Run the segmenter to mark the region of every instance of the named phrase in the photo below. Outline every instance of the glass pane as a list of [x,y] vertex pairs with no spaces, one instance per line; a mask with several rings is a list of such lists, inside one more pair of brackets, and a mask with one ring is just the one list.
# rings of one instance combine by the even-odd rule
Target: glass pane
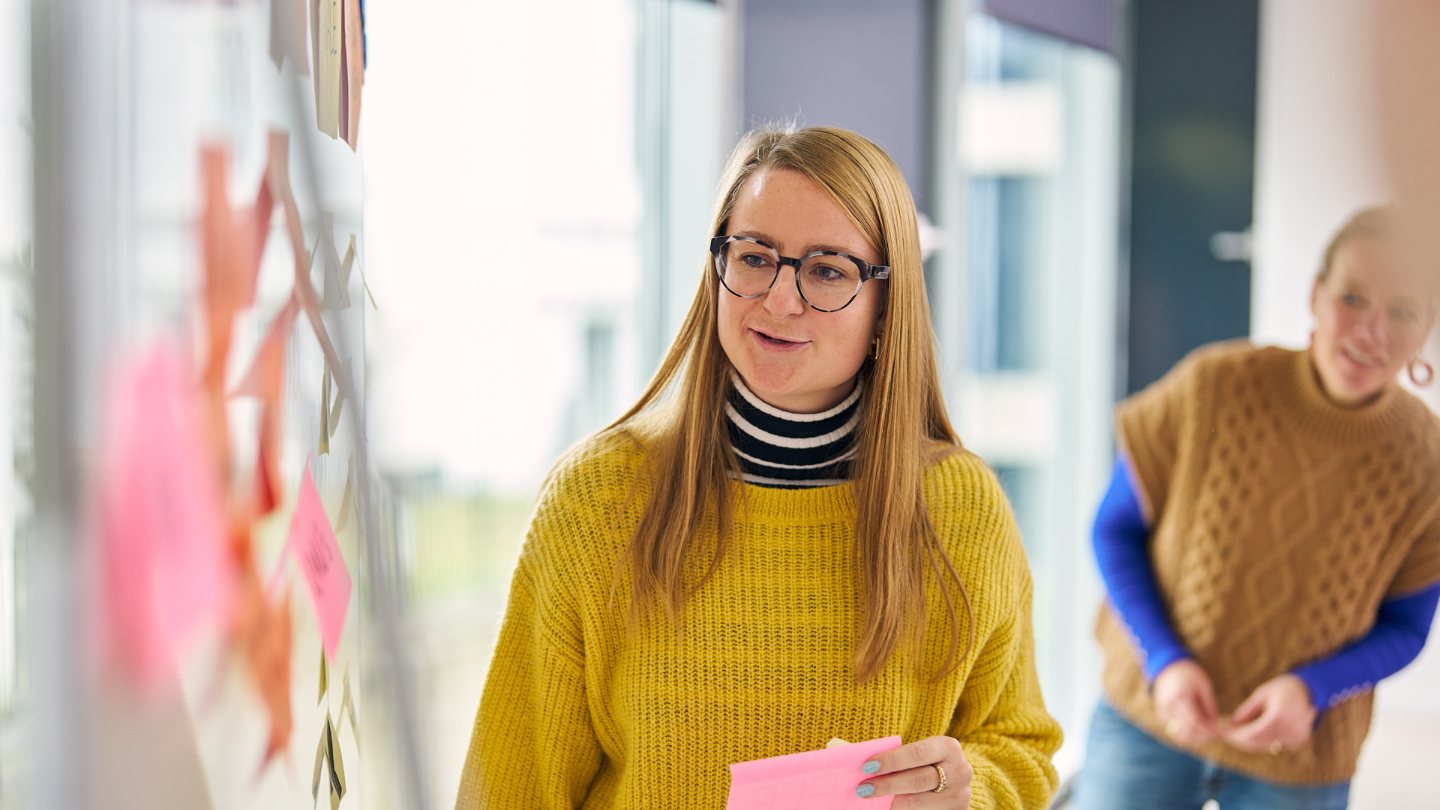
[[[637,397],[692,298],[708,253],[709,211],[721,164],[719,17],[715,4],[690,0],[550,0],[542,3],[492,4],[442,0],[420,15],[403,5],[377,12],[370,89],[367,224],[381,312],[376,343],[377,438],[384,473],[397,494],[399,552],[408,588],[409,633],[415,641],[419,705],[430,761],[426,776],[436,806],[453,803],[518,555],[544,474],[568,447],[611,422]],[[435,19],[453,22],[437,55]],[[475,48],[475,31],[503,32]]]
[[1085,725],[1098,690],[1096,661],[1087,641],[1100,594],[1089,552],[1088,529],[1111,459],[1110,408],[1113,402],[1119,131],[1119,68],[1111,57],[975,14],[969,22],[958,138],[966,194],[964,363],[956,405],[962,440],[994,466],[1013,505],[1035,579],[1037,660],[1048,707],[1070,733],[1056,763],[1064,775],[1078,768]]
[[[31,401],[33,390],[32,223],[30,169],[33,151],[29,95],[29,21],[26,3],[0,3],[0,739],[16,739],[17,719],[26,707],[28,696],[26,661],[26,600],[25,551],[33,529],[33,426]],[[0,744],[0,807],[14,807],[16,802],[7,786],[22,776],[24,757],[15,744]]]
[[640,305],[642,188],[637,162],[637,55],[642,47],[640,7],[629,0],[565,0],[500,4],[441,0],[420,13],[408,5],[376,4],[369,104],[371,144],[366,154],[368,222],[380,323],[376,340],[376,439],[383,472],[395,491],[419,709],[429,759],[426,774],[434,806],[453,804],[514,568],[543,476],[568,446],[616,418],[639,383],[637,318]]

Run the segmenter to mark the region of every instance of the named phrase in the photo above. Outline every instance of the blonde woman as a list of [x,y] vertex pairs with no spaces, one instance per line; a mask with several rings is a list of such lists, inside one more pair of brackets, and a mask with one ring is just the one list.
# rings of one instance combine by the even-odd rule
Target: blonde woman
[[1396,381],[1404,368],[1417,384],[1428,383],[1435,372],[1418,354],[1436,318],[1435,281],[1404,258],[1394,210],[1380,207],[1359,212],[1333,237],[1311,292],[1316,327],[1308,351],[1230,343],[1199,349],[1161,380],[1121,405],[1116,420],[1123,451],[1095,524],[1095,550],[1109,598],[1097,628],[1106,659],[1104,699],[1094,715],[1076,796],[1079,810],[1198,810],[1211,798],[1224,810],[1342,810],[1369,725],[1374,685],[1414,660],[1426,640],[1440,594],[1440,420]]
[[862,798],[895,795],[893,808],[1044,808],[1057,782],[1050,760],[1062,733],[1043,705],[1033,659],[1030,574],[1010,509],[992,472],[959,445],[941,400],[912,199],[896,165],[874,143],[843,129],[753,131],[738,145],[726,168],[705,271],[687,318],[654,380],[628,414],[563,457],[547,480],[513,581],[510,602],[476,721],[456,805],[461,808],[721,808],[727,799],[730,763],[818,749],[835,736],[852,742],[899,734],[905,744],[866,763],[846,788]]

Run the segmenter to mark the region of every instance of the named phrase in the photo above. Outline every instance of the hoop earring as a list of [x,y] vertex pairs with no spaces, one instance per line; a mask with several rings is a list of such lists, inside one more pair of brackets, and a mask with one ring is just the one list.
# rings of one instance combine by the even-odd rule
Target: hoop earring
[[873,360],[878,359],[879,343],[879,339],[877,335],[872,341],[870,349],[868,353],[868,357]]
[[[1407,372],[1412,382],[1418,387],[1426,387],[1433,381],[1435,374],[1435,369],[1430,363],[1417,355],[1407,365]],[[1423,380],[1417,375],[1416,370],[1417,364],[1424,369]]]

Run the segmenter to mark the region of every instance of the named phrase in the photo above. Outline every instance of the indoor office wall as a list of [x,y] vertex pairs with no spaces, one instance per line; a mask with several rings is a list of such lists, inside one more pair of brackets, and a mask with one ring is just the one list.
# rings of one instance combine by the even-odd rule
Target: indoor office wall
[[931,0],[745,0],[743,7],[743,127],[793,120],[802,125],[838,125],[859,132],[883,147],[902,170],[921,212],[933,213],[930,196],[931,170],[930,142]]
[[1134,0],[1130,3],[1129,52],[1129,187],[1127,392],[1136,392],[1157,379],[1195,347],[1214,341],[1248,335],[1250,320],[1249,236],[1253,199],[1259,0],[1216,0],[1204,3],[1181,3],[1168,0]]
[[1255,340],[1298,348],[1307,345],[1313,319],[1309,307],[1310,288],[1329,237],[1350,215],[1363,206],[1389,203],[1393,196],[1385,176],[1368,41],[1365,36],[1368,3],[1363,0],[1264,0],[1261,33],[1251,326]]

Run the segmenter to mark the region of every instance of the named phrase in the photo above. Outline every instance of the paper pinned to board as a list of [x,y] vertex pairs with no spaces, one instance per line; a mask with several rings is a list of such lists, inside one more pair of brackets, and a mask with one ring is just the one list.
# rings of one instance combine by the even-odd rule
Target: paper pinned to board
[[271,132],[271,158],[267,178],[276,200],[283,204],[284,220],[294,253],[295,269],[293,296],[309,320],[327,364],[331,369],[341,394],[351,398],[354,392],[349,373],[344,372],[322,316],[321,304],[310,281],[311,254],[305,245],[303,227],[297,205],[291,192],[288,168],[288,133],[276,130]]
[[307,463],[302,479],[299,497],[287,540],[287,549],[293,553],[301,569],[317,615],[326,654],[334,660],[344,623],[352,588],[352,582],[334,534],[321,502]]
[[[324,369],[320,399],[320,411],[318,435],[318,455],[328,455],[331,441],[338,429],[343,410],[344,397],[337,389],[338,385],[332,385],[333,376],[328,366]],[[342,378],[349,379],[351,368],[351,360],[346,360],[342,365]]]
[[348,294],[348,286],[349,280],[354,264],[356,256],[356,234],[350,234],[346,252],[341,260],[341,265],[339,277],[342,287],[346,288]]
[[879,753],[897,748],[903,743],[899,735],[869,741],[730,765],[732,779],[726,810],[846,810],[889,810],[894,796],[862,798],[855,795],[855,788],[867,778],[861,769],[863,764]]
[[209,440],[218,470],[228,470],[230,459],[228,422],[224,399],[226,364],[230,354],[233,329],[237,314],[253,304],[261,254],[264,249],[274,202],[267,183],[262,181],[254,208],[249,212],[237,211],[231,206],[228,185],[229,151],[220,146],[207,145],[200,151],[205,200],[201,221],[201,240],[204,252],[203,300],[206,326],[206,353],[202,375],[206,399]]
[[341,365],[335,378],[337,383],[333,401],[327,418],[329,434],[332,439],[339,427],[340,419],[343,413],[343,405],[345,398],[341,391],[343,390],[338,384],[343,378],[347,383],[346,388],[350,388],[350,384],[353,383],[351,359],[347,359]]
[[282,401],[286,348],[300,310],[299,302],[292,296],[270,324],[250,368],[232,394],[258,397],[262,402],[259,444],[257,454],[255,488],[252,494],[251,513],[257,517],[269,514],[281,502],[280,489],[283,480],[279,464],[283,409]]
[[328,667],[325,653],[322,647],[320,654],[319,687],[317,699],[317,704],[323,700],[328,689]]
[[333,138],[338,137],[339,117],[340,62],[342,42],[341,0],[310,0],[311,43],[317,127],[325,134]]
[[309,60],[305,43],[307,24],[304,0],[271,0],[271,26],[269,44],[269,54],[277,69],[282,69],[285,60],[290,59],[295,75],[309,75]]
[[349,675],[349,665],[347,664],[342,680],[343,696],[339,714],[341,718],[338,725],[343,725],[348,716],[357,750],[360,751],[360,739],[357,718],[351,691]]
[[[337,392],[327,419],[328,423],[329,436],[333,438],[338,428],[340,418],[343,411],[343,407],[344,397]],[[347,359],[346,363],[347,367],[349,363]]]
[[[278,506],[280,479],[279,456],[281,405],[285,348],[302,301],[293,295],[269,326],[259,352],[234,393],[250,393],[263,399],[259,440],[255,461],[255,485],[243,502],[226,496],[226,579],[235,595],[229,623],[230,644],[240,655],[250,672],[270,720],[270,732],[259,770],[262,774],[270,761],[287,747],[292,724],[290,709],[290,594],[271,604],[256,574],[250,534],[254,521]],[[205,255],[205,321],[209,328],[202,390],[205,396],[213,467],[218,476],[228,476],[232,468],[225,390],[231,333],[237,311],[253,306],[260,263],[277,201],[285,204],[287,230],[298,215],[288,185],[288,134],[271,130],[266,168],[254,205],[248,212],[231,209],[225,184],[226,151],[214,146],[201,153],[206,181],[206,202],[201,224]]]
[[335,522],[335,531],[337,535],[343,533],[350,523],[350,514],[354,510],[353,481],[353,458],[347,465],[347,474],[346,481],[339,510],[339,515]]
[[290,595],[288,589],[280,601],[272,605],[266,598],[252,564],[243,570],[233,635],[237,648],[241,650],[270,719],[270,733],[259,769],[261,774],[272,759],[287,747],[293,724],[290,701],[291,627]]
[[326,212],[323,216],[316,252],[323,263],[323,280],[322,307],[327,310],[342,310],[348,308],[351,304],[348,292],[349,267],[340,258],[335,248],[333,229],[333,214]]
[[337,810],[340,802],[346,792],[346,785],[344,767],[331,718],[328,711],[317,749],[312,780],[312,801],[317,801],[322,775],[327,783],[331,809]]
[[355,258],[355,264],[360,274],[362,282],[362,286],[373,307],[378,311],[378,307],[372,294],[368,287],[368,283],[365,278],[363,266],[359,260],[359,255],[356,243],[356,235],[351,233],[347,253],[347,257],[353,253]]
[[106,402],[100,492],[101,625],[108,657],[133,679],[152,686],[171,673],[174,652],[181,651],[202,624],[227,618],[233,595],[221,483],[200,423],[202,410],[179,351],[163,343],[137,362],[123,365],[110,383]]
[[[357,148],[362,91],[365,65],[365,37],[362,8],[359,0],[309,0],[310,32],[310,45],[314,63],[313,80],[317,127],[326,135],[344,140],[353,151]],[[276,48],[272,30],[272,59]]]
[[[268,234],[270,215],[275,203],[280,203],[295,262],[295,284],[291,297],[271,324],[251,367],[231,395],[252,395],[262,399],[261,432],[256,463],[256,483],[249,506],[251,518],[266,516],[279,505],[282,482],[279,461],[283,411],[281,397],[285,373],[285,350],[295,319],[300,311],[304,311],[316,335],[329,368],[339,368],[339,362],[322,318],[318,301],[308,278],[311,254],[306,248],[298,208],[291,192],[289,176],[289,134],[279,129],[270,131],[267,167],[252,222],[260,229],[257,251],[263,250],[264,236]],[[222,402],[213,421],[223,427],[224,409]],[[347,391],[348,375],[344,380],[336,378],[342,392]],[[214,395],[216,402],[221,399],[218,391]]]
[[331,377],[328,367],[323,370],[323,376],[320,399],[320,418],[318,430],[318,446],[317,451],[319,455],[327,455],[329,451],[329,440],[332,434],[329,423],[331,391]]
[[339,62],[338,111],[338,134],[354,151],[357,146],[361,100],[361,90],[363,83],[365,62],[362,12],[358,0],[341,0],[342,15],[341,50]]

